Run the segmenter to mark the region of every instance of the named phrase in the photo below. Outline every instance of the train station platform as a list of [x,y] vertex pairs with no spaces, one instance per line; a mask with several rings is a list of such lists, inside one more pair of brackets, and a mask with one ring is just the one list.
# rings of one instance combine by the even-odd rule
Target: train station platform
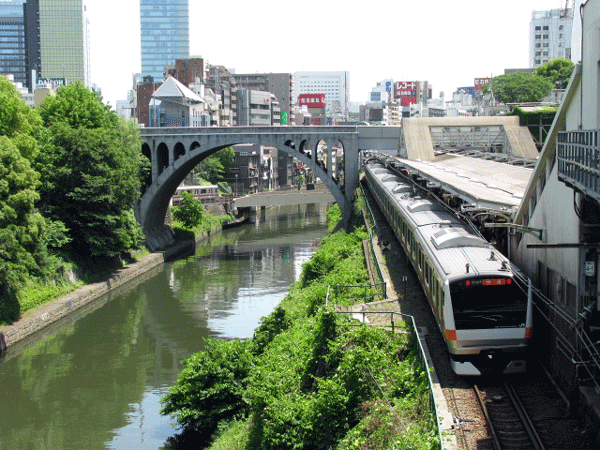
[[425,179],[430,187],[439,187],[444,191],[457,196],[464,202],[478,208],[486,208],[513,212],[518,208],[529,183],[533,171],[532,167],[519,166],[496,161],[457,154],[446,153],[438,156],[429,161],[417,160],[412,160],[396,157],[388,157],[388,162],[392,159],[396,165],[406,170],[412,175]]

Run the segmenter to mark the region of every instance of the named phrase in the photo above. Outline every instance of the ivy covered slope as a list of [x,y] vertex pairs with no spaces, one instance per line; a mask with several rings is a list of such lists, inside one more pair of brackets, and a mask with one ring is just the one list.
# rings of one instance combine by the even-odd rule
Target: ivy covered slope
[[349,322],[347,316],[341,316],[325,306],[327,286],[331,284],[367,284],[367,278],[361,244],[366,235],[362,229],[351,234],[341,231],[323,238],[320,249],[304,267],[300,281],[292,286],[290,293],[271,315],[262,320],[252,339],[244,341],[207,341],[206,350],[189,357],[177,383],[163,399],[162,413],[172,415],[183,428],[184,434],[201,436],[214,449],[430,449],[439,447],[434,419],[427,406],[428,390],[427,380],[407,339],[407,335]]

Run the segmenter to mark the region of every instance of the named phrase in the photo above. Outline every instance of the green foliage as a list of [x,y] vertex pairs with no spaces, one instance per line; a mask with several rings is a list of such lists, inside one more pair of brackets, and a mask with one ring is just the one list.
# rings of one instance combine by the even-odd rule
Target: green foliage
[[567,86],[574,68],[574,64],[571,60],[563,58],[556,58],[538,67],[534,73],[536,76],[544,78],[548,80],[558,89],[565,89]]
[[177,384],[171,388],[166,396],[161,399],[162,406],[161,414],[169,414],[175,417],[178,424],[187,429],[194,429],[200,433],[208,436],[216,430],[219,422],[239,419],[247,415],[249,409],[243,395],[247,385],[249,372],[252,366],[251,341],[233,341],[207,340],[205,351],[196,353],[185,361],[185,367],[179,377]]
[[183,226],[188,229],[192,229],[200,224],[205,213],[202,205],[194,196],[190,191],[183,191],[181,194],[181,202],[180,206],[174,207],[172,209],[172,214],[174,219],[182,223]]
[[204,179],[208,180],[211,184],[215,184],[222,179],[223,174],[229,170],[229,168],[235,159],[235,152],[232,147],[227,147],[220,150],[213,155],[207,157],[199,164],[194,169],[192,172]]
[[259,327],[256,328],[254,333],[253,340],[256,354],[261,354],[269,343],[279,334],[291,326],[291,320],[287,315],[285,309],[279,306],[278,305],[270,315],[261,319]]
[[67,249],[82,258],[109,256],[115,256],[139,247],[143,237],[139,226],[132,213],[132,207],[139,194],[141,174],[140,167],[147,168],[147,160],[142,157],[139,132],[134,123],[121,121],[107,106],[102,104],[98,94],[89,90],[78,82],[59,89],[56,96],[48,96],[40,107],[40,114],[49,135],[36,160],[36,167],[41,175],[40,201],[38,206],[44,215],[54,221],[61,221],[69,229]]
[[0,136],[7,136],[18,149],[23,157],[31,161],[37,155],[38,149],[36,140],[42,131],[41,126],[41,120],[37,111],[26,105],[12,84],[4,77],[0,75]]
[[43,277],[51,272],[51,263],[47,250],[47,222],[35,208],[38,198],[39,174],[31,167],[30,160],[37,154],[38,150],[35,136],[40,133],[40,117],[26,105],[14,88],[4,77],[0,77],[0,271],[0,322],[8,322],[18,318],[20,311],[18,299],[19,291],[30,276]]
[[[176,385],[163,401],[163,414],[172,414],[186,430],[195,429],[205,434],[217,429],[216,440],[210,448],[216,450],[227,448],[272,450],[301,449],[432,449],[439,445],[430,409],[427,379],[410,348],[406,336],[363,325],[352,328],[346,318],[322,307],[329,284],[359,284],[366,279],[361,243],[366,233],[361,230],[351,236],[341,231],[324,239],[318,253],[304,266],[300,281],[293,286],[281,305],[268,317],[263,319],[252,340],[241,351],[239,342],[209,342],[207,353],[194,354]],[[236,363],[243,366],[243,370],[236,369]]]
[[513,103],[536,102],[549,94],[551,89],[555,87],[548,79],[524,72],[513,72],[515,73],[501,75],[493,78],[492,82],[484,87],[484,93],[492,89],[497,100],[502,103]]
[[218,193],[222,195],[228,195],[232,194],[232,189],[230,185],[226,182],[219,182],[217,183],[218,187]]
[[[362,251],[362,242],[363,236],[356,234],[349,234],[342,230],[334,234],[326,236],[321,242],[321,247],[308,262],[304,264],[300,282],[301,287],[305,287],[316,280],[327,276],[332,273],[339,271],[339,276],[343,277],[338,284],[346,284],[344,278],[344,273],[350,273],[349,260],[357,260],[362,261],[361,268],[364,272],[364,257]],[[339,261],[346,261],[342,268]],[[361,284],[357,281],[351,284]]]

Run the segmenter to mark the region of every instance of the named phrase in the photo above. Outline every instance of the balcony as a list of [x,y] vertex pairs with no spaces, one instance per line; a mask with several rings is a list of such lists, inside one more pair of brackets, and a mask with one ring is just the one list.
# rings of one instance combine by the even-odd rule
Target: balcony
[[600,130],[584,130],[580,131],[568,131],[559,133],[557,147],[558,179],[568,186],[600,203],[600,157],[599,136]]

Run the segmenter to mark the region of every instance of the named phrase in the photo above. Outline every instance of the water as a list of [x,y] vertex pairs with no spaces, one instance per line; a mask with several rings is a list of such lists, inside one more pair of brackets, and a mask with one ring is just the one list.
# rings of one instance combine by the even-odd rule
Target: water
[[184,358],[203,349],[203,339],[207,337],[227,339],[251,337],[262,316],[268,315],[287,293],[289,285],[298,279],[302,264],[307,261],[326,232],[325,205],[297,205],[270,209],[258,216],[257,222],[218,234],[192,256],[165,265],[152,271],[131,285],[98,301],[86,311],[68,319],[33,341],[3,354],[0,360],[0,449],[66,450],[71,449],[168,449],[167,440],[178,432],[171,418],[159,415],[160,399],[176,381]]

